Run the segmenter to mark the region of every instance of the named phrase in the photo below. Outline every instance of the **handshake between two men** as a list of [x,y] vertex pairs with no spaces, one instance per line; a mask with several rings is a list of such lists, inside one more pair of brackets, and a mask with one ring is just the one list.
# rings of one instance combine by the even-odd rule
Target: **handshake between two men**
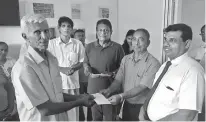
[[[79,94],[81,95],[77,95],[77,98],[80,104],[84,106],[90,107],[94,105],[95,103],[95,95],[83,94]],[[84,71],[85,75],[90,77],[92,78],[96,78],[107,77],[114,78],[116,73],[115,72],[107,73],[95,74],[91,73],[91,71],[90,67],[84,67]],[[58,67],[60,68],[60,72],[68,76],[71,75],[76,71],[75,68],[69,67]],[[114,105],[118,104],[121,100],[121,97],[117,96],[119,95],[115,95],[113,96],[108,99],[110,103]],[[101,93],[107,98],[108,98],[110,94],[109,90],[103,90],[99,92]],[[72,98],[71,95],[70,98]]]
[[62,73],[68,76],[73,74],[76,70],[74,68],[70,67],[59,67],[61,73]]
[[94,99],[96,98],[92,95],[88,94],[80,94],[79,96],[78,94],[77,102],[79,102],[79,105],[89,107],[93,106],[95,103]]
[[[114,72],[107,72],[99,74],[93,74],[91,68],[92,67],[90,67],[86,64],[84,64],[84,71],[85,75],[90,77],[93,78],[99,78],[108,77],[114,79],[116,74],[115,70]],[[112,91],[109,90],[109,87],[108,89],[104,89],[100,91],[101,94],[105,96],[112,105],[116,105],[123,101],[123,99],[121,95],[114,95],[110,97],[110,96],[112,92]]]
[[122,102],[123,102],[123,96],[120,94],[118,94],[112,95],[112,93],[109,88],[108,89],[104,89],[99,92],[104,95],[112,105],[117,105]]
[[80,94],[78,99],[80,99],[80,101],[84,107],[85,106],[90,107],[96,103],[96,104],[100,105],[105,104],[109,104],[116,105],[122,102],[123,100],[123,98],[119,95],[114,95],[110,97],[108,96],[110,96],[110,92],[106,89],[103,89],[105,90],[101,90],[99,93],[91,94],[92,95],[86,94]]

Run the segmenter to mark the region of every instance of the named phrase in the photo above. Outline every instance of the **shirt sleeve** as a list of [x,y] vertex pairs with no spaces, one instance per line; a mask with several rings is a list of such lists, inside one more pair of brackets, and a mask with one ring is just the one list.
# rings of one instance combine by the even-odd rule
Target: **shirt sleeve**
[[140,84],[145,86],[149,88],[150,90],[152,88],[155,77],[156,72],[158,71],[160,67],[160,63],[158,61],[154,60],[152,60],[152,61],[149,66],[148,66],[146,71],[141,79]]
[[25,43],[21,45],[20,52],[19,53],[19,57],[24,55],[27,51],[28,47],[27,43],[25,41]]
[[91,44],[88,44],[85,48],[84,59],[84,63],[89,64],[89,59],[88,55],[90,46],[89,45]]
[[83,62],[84,60],[85,49],[82,43],[80,43],[79,46],[79,51],[78,56],[79,62]]
[[126,57],[124,57],[121,62],[120,67],[115,77],[115,80],[119,81],[117,82],[122,82],[124,80],[125,72],[124,74],[125,68],[124,70]]
[[119,62],[118,66],[119,64],[118,68],[120,65],[121,61],[125,54],[124,55],[124,51],[121,45],[119,48],[118,61]]
[[199,111],[197,112],[201,113],[202,106],[203,104],[205,88],[205,84],[204,71],[200,72],[200,70],[196,68],[191,68],[187,74],[186,75],[184,79],[183,78],[184,82],[181,84],[180,88],[179,97],[179,101],[178,105],[179,109],[183,109],[194,110]]
[[39,78],[33,69],[29,66],[24,66],[26,67],[23,67],[19,77],[20,83],[22,87],[20,94],[22,100],[28,110],[29,110],[43,103],[44,103],[49,100],[48,96]]

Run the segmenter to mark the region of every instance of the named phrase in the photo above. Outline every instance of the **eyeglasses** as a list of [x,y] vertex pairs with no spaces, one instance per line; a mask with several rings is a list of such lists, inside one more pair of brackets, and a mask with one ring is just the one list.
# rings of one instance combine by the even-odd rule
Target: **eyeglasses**
[[205,33],[201,33],[198,35],[202,36],[206,34]]

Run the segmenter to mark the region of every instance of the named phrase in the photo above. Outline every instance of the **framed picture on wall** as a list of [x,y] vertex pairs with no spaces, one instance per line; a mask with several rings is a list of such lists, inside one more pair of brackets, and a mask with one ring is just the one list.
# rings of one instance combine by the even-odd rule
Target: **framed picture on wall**
[[81,13],[80,4],[72,4],[71,7],[72,19],[80,19],[81,17]]
[[109,8],[103,7],[99,7],[99,18],[107,18],[108,19],[110,15],[110,11]]
[[35,14],[40,14],[44,15],[45,18],[54,18],[54,5],[53,4],[39,3],[33,3],[33,10]]

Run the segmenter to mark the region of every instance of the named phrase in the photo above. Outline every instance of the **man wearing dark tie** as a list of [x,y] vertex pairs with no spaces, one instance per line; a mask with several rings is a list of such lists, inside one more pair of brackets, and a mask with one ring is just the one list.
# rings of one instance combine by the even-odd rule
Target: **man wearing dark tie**
[[192,29],[188,25],[182,24],[175,24],[168,26],[165,30],[165,35],[163,44],[163,48],[165,52],[169,59],[169,60],[162,65],[159,70],[156,74],[152,89],[149,93],[145,102],[140,112],[139,117],[140,120],[163,121],[188,121],[197,120],[197,116],[201,111],[204,97],[205,85],[204,71],[200,64],[193,59],[188,56],[187,54],[192,38]]

